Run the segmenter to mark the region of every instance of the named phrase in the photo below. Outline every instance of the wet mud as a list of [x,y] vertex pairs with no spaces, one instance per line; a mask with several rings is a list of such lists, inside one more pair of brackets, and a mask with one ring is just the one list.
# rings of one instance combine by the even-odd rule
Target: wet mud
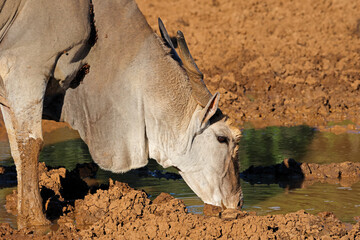
[[[92,164],[80,164],[71,173],[62,168],[48,168],[42,162],[39,167],[41,192],[43,199],[47,218],[53,221],[53,226],[44,229],[34,228],[27,228],[20,230],[12,229],[9,224],[0,224],[0,239],[104,239],[169,239],[187,238],[192,239],[212,239],[216,238],[225,239],[298,239],[308,237],[322,238],[328,237],[340,239],[355,239],[360,238],[360,222],[353,225],[341,222],[331,212],[323,212],[316,215],[309,214],[302,210],[297,212],[281,215],[256,216],[256,213],[228,209],[224,210],[209,205],[205,206],[203,215],[189,213],[184,203],[166,193],[162,193],[152,201],[148,197],[146,192],[133,189],[124,183],[109,180],[109,184],[104,185],[88,184],[98,168]],[[326,174],[328,168],[337,168],[353,176],[352,169],[358,174],[359,167],[344,163],[324,167],[305,164],[314,172],[324,173],[315,175],[320,178],[327,179]],[[7,210],[16,214],[16,191],[7,197]],[[284,166],[291,169],[299,164],[294,161],[285,161]],[[305,176],[312,176],[306,172]]]

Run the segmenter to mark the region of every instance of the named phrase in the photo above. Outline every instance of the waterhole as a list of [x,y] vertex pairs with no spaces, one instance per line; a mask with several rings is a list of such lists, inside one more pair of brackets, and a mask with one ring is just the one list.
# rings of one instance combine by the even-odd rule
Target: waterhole
[[[270,127],[263,129],[247,129],[243,130],[238,152],[241,171],[243,171],[252,165],[257,166],[265,166],[280,163],[286,158],[292,158],[299,162],[316,163],[328,163],[349,161],[360,162],[360,134],[353,132],[349,132],[337,135],[329,132],[321,132],[307,126],[298,126],[294,127]],[[249,183],[242,180],[242,187],[244,195],[244,204],[243,209],[247,211],[255,211],[259,215],[287,213],[297,211],[301,209],[314,214],[324,211],[331,211],[340,219],[345,222],[354,223],[353,217],[360,216],[360,182],[351,183],[345,186],[337,184],[315,182],[311,183],[302,183],[300,187],[290,187],[279,184]],[[152,199],[162,192],[170,193],[175,197],[183,200],[188,207],[189,211],[201,214],[203,209],[203,203],[192,191],[181,178],[176,180],[161,178],[157,174],[153,175],[139,176],[139,172],[133,171],[123,174],[115,174],[99,169],[95,178],[101,183],[107,183],[109,178],[127,183],[132,187],[145,190]],[[88,149],[75,131],[64,128],[45,135],[46,145],[41,153],[40,160],[51,166],[63,166],[70,170],[74,169],[76,164],[92,162]],[[7,222],[16,227],[16,218],[7,212],[5,208],[5,196],[15,188],[0,188],[0,222]],[[8,142],[0,142],[0,165],[13,165]],[[163,169],[154,161],[149,161],[148,172],[155,174],[156,170],[177,173],[175,169]]]

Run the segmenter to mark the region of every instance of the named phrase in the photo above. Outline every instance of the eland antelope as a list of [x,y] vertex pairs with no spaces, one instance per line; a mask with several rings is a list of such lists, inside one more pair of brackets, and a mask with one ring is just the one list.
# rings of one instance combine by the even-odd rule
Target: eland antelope
[[231,126],[227,118],[218,108],[220,93],[211,94],[203,80],[203,76],[191,56],[182,32],[178,31],[175,44],[171,40],[163,24],[159,18],[160,37],[153,32],[133,0],[0,0],[0,103],[10,143],[11,151],[18,174],[18,228],[30,225],[42,225],[48,222],[44,216],[38,183],[38,157],[43,141],[41,125],[42,117],[68,122],[80,135],[89,148],[92,158],[101,168],[120,173],[147,165],[149,158],[154,159],[163,167],[175,167],[189,186],[205,203],[228,208],[238,208],[243,200],[239,179],[238,161],[236,156],[239,131]]

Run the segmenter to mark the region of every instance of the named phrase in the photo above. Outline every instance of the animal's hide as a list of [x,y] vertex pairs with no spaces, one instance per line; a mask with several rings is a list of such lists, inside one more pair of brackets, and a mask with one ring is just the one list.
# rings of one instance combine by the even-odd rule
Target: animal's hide
[[[113,1],[93,1],[95,22],[97,33],[97,41],[85,59],[90,68],[82,83],[74,89],[68,89],[65,95],[61,121],[67,121],[71,126],[79,131],[81,137],[88,145],[93,158],[101,167],[116,172],[122,172],[146,165],[149,157],[156,159],[163,167],[172,166],[170,154],[174,154],[176,141],[180,141],[179,137],[185,133],[193,112],[198,104],[191,100],[191,86],[183,70],[171,57],[156,34],[151,29],[133,0],[115,0]],[[189,119],[183,123],[183,119]]]
[[74,129],[78,130],[81,137],[86,143],[95,162],[105,169],[115,172],[123,172],[146,165],[148,161],[148,146],[146,137],[143,95],[145,86],[142,82],[146,77],[146,71],[138,70],[147,68],[142,62],[145,58],[140,54],[145,52],[148,47],[144,42],[147,37],[153,34],[142,15],[133,1],[94,1],[95,21],[98,35],[98,39],[94,47],[90,52],[86,62],[90,65],[89,72],[81,84],[74,89],[68,89],[65,96],[61,120],[68,122]]
[[81,137],[87,144],[93,159],[98,165],[104,169],[116,172],[124,172],[134,168],[138,168],[146,165],[148,161],[148,153],[145,132],[145,124],[142,106],[140,99],[134,98],[128,102],[130,108],[119,103],[125,100],[123,96],[129,95],[129,89],[119,89],[116,83],[105,86],[96,86],[100,81],[94,81],[86,84],[82,84],[76,89],[71,89],[66,93],[63,109],[62,119],[72,125],[74,129],[78,130]]
[[7,31],[11,25],[11,24],[15,19],[20,7],[21,0],[0,0],[0,43]]

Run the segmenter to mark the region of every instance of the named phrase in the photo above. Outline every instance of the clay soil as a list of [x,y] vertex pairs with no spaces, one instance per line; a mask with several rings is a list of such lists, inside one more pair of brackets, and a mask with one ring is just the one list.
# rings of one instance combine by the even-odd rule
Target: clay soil
[[[235,210],[227,210],[221,211],[217,208],[206,205],[204,211],[205,215],[188,213],[186,207],[183,202],[166,193],[162,193],[155,199],[151,201],[145,192],[133,189],[124,183],[109,181],[109,185],[94,186],[86,184],[97,169],[91,164],[78,165],[74,171],[70,172],[63,168],[49,169],[42,163],[39,165],[41,193],[47,218],[55,220],[52,228],[27,228],[20,230],[15,230],[7,224],[0,224],[0,239],[186,239],[315,239],[360,239],[360,222],[353,225],[341,223],[331,212],[322,212],[315,216],[302,211],[281,215],[258,216],[254,213]],[[7,196],[6,208],[16,215],[16,191],[12,194]]]
[[[330,122],[345,124],[347,129],[354,129],[360,122],[360,2],[354,0],[294,1],[272,0],[267,1],[247,0],[183,0],[179,1],[137,0],[138,5],[143,12],[152,28],[157,32],[157,18],[161,17],[167,28],[170,35],[175,35],[177,30],[183,30],[192,54],[205,76],[205,82],[213,93],[217,91],[221,93],[221,109],[231,117],[238,126],[249,123],[256,127],[275,125],[292,125],[307,124],[311,126],[325,126]],[[148,239],[212,239],[217,238],[232,239],[360,239],[360,223],[352,225],[342,223],[330,213],[314,215],[301,211],[284,215],[266,216],[256,216],[252,213],[228,211],[220,213],[214,211],[213,216],[204,216],[187,213],[185,206],[181,201],[163,193],[153,201],[149,200],[144,192],[132,189],[121,183],[114,183],[85,196],[87,190],[91,192],[83,183],[79,183],[79,188],[85,191],[82,199],[71,202],[56,181],[65,177],[66,170],[44,170],[44,176],[54,180],[47,185],[49,201],[45,202],[46,208],[52,209],[60,215],[56,231],[41,233],[35,229],[16,230],[5,224],[0,224],[0,239],[22,239],[26,238],[49,239]],[[0,138],[6,138],[1,132]]]
[[292,125],[307,124],[312,126],[325,125],[330,121],[339,122],[346,120],[356,124],[360,123],[360,2],[355,0],[335,1],[330,0],[318,1],[307,0],[297,1],[272,0],[268,1],[248,0],[210,0],[154,1],[138,0],[139,7],[144,13],[153,29],[157,29],[157,17],[161,17],[171,35],[175,35],[177,30],[183,30],[190,49],[205,77],[205,81],[212,92],[219,91],[222,95],[222,108],[239,124],[250,122],[259,127],[274,125]]

